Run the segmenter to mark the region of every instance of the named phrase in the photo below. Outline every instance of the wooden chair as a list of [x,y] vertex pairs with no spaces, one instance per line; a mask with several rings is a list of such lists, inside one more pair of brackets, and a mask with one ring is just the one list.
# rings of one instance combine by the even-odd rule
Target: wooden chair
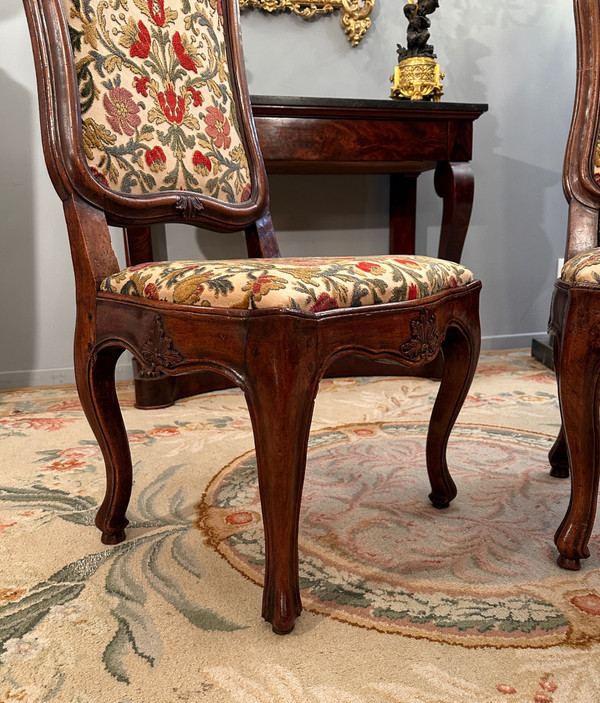
[[571,474],[571,499],[565,516],[555,535],[555,540],[559,553],[558,564],[564,568],[574,570],[580,569],[580,560],[589,557],[588,543],[595,519],[600,471],[600,249],[598,245],[600,198],[600,147],[598,139],[600,124],[600,2],[596,0],[574,0],[577,41],[577,81],[574,110],[565,157],[563,184],[569,207],[565,264],[554,290],[549,328],[554,337],[554,355],[562,422],[560,433],[549,455],[552,476],[567,477]]
[[[75,271],[77,306],[75,370],[80,400],[106,460],[107,490],[96,519],[105,545],[125,540],[126,512],[132,485],[132,466],[128,442],[115,391],[114,370],[119,355],[127,348],[147,371],[177,374],[200,369],[219,371],[245,392],[254,432],[266,546],[263,616],[278,633],[290,632],[301,609],[298,581],[298,520],[312,410],[320,376],[331,361],[349,353],[396,361],[412,369],[443,355],[444,369],[427,439],[427,465],[432,488],[430,499],[435,507],[446,507],[457,493],[445,460],[448,437],[471,383],[479,353],[478,298],[481,284],[461,265],[430,258],[389,256],[339,259],[281,259],[270,219],[266,178],[253,126],[244,74],[236,0],[130,0],[116,10],[102,0],[24,0],[35,54],[45,156],[52,181],[63,202]],[[218,231],[245,231],[250,256],[265,258],[235,261],[151,262],[121,270],[111,247],[108,225],[137,228],[173,220]]]

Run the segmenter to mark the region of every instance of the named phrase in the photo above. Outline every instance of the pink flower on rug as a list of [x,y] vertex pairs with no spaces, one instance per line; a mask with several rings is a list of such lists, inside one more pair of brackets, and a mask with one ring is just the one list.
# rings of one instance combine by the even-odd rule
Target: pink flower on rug
[[544,690],[552,693],[556,691],[558,687],[558,685],[553,681],[548,680],[546,679],[542,679],[539,684],[540,688]]
[[495,687],[500,693],[509,695],[516,694],[517,690],[512,686],[508,684],[499,684]]
[[82,407],[80,401],[74,398],[75,399],[66,400],[51,406],[46,409],[47,412],[76,411],[82,411]]
[[179,428],[173,427],[160,427],[148,431],[147,434],[148,436],[156,438],[161,438],[174,436],[180,434]]
[[6,428],[23,429],[30,429],[52,431],[56,431],[63,428],[67,424],[76,420],[76,418],[29,418],[10,417],[0,420],[0,424]]
[[600,596],[590,592],[589,594],[572,597],[570,602],[581,611],[589,615],[600,616]]
[[132,137],[135,133],[135,128],[141,124],[141,119],[138,114],[140,110],[139,106],[134,102],[132,94],[124,88],[120,87],[115,87],[105,94],[103,101],[107,114],[107,118],[112,128],[120,134],[125,134]]
[[64,472],[79,469],[85,466],[88,459],[98,456],[100,452],[98,445],[85,446],[70,448],[60,451],[57,459],[49,464],[43,471],[55,471]]
[[231,525],[243,525],[248,524],[252,522],[254,518],[252,513],[248,511],[240,511],[229,515],[225,518],[225,522]]

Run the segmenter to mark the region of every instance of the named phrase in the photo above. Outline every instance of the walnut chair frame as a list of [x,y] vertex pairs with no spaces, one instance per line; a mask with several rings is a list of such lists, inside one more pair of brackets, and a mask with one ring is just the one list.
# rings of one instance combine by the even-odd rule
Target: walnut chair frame
[[[588,543],[593,528],[597,504],[600,464],[600,285],[587,283],[569,283],[561,279],[556,282],[552,303],[549,330],[554,337],[554,355],[562,422],[558,437],[549,454],[552,476],[571,477],[571,498],[566,514],[555,535],[555,542],[559,552],[558,562],[561,567],[573,570],[580,569],[580,560],[589,557]],[[577,80],[574,109],[564,162],[563,185],[569,208],[565,262],[598,246],[600,199],[600,186],[593,178],[593,168],[600,126],[600,3],[596,0],[574,0],[577,44]]]
[[445,363],[439,393],[433,408],[426,449],[427,467],[432,489],[430,499],[435,507],[446,507],[457,493],[446,463],[446,444],[475,372],[480,342],[478,303],[481,282],[475,281],[422,299],[313,313],[287,309],[237,310],[187,306],[99,291],[101,280],[120,270],[111,246],[108,226],[145,227],[153,223],[178,221],[220,232],[245,231],[251,257],[279,257],[279,251],[269,216],[267,181],[253,125],[240,45],[237,0],[224,0],[223,16],[233,89],[238,108],[238,119],[252,174],[252,195],[249,201],[230,205],[193,192],[172,191],[134,197],[107,189],[90,176],[82,149],[77,79],[61,0],[24,0],[30,27],[37,72],[44,152],[52,181],[63,202],[75,273],[77,304],[74,358],[77,386],[84,411],[101,448],[106,466],[106,495],[95,519],[105,545],[125,540],[126,512],[132,488],[132,461],[115,388],[114,367],[122,351],[128,349],[144,369],[169,375],[204,369],[225,375],[245,392],[253,427],[265,537],[266,560],[262,615],[278,634],[289,632],[301,610],[298,570],[298,523],[312,410],[320,378],[330,362],[349,353],[395,361],[412,368],[425,365],[440,355]]

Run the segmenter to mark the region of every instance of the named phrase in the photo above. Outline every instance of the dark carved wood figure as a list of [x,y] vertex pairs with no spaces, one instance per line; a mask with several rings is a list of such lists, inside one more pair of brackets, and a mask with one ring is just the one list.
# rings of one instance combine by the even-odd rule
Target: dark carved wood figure
[[600,116],[600,3],[596,0],[574,0],[577,43],[577,81],[574,110],[564,163],[563,186],[569,205],[569,215],[564,269],[555,285],[550,318],[550,331],[554,336],[554,354],[562,422],[560,433],[549,455],[552,476],[571,477],[571,497],[567,512],[555,535],[555,540],[559,553],[558,564],[567,569],[580,569],[580,560],[589,557],[588,543],[595,520],[600,472],[600,251],[598,245],[598,234],[600,203],[600,183],[597,179],[597,152]]
[[[291,631],[301,610],[298,573],[298,524],[310,424],[318,383],[328,365],[347,354],[394,361],[411,370],[441,358],[443,369],[439,393],[432,412],[426,454],[433,506],[445,508],[457,493],[446,463],[446,444],[475,372],[480,342],[478,303],[481,284],[459,263],[424,257],[392,255],[334,259],[281,259],[269,213],[267,180],[256,138],[243,68],[236,1],[136,0],[116,14],[105,0],[24,0],[36,62],[43,143],[48,169],[64,208],[76,280],[75,372],[80,400],[104,456],[107,480],[106,495],[95,520],[106,545],[125,540],[126,512],[132,489],[132,459],[115,389],[114,367],[123,350],[129,350],[145,373],[178,376],[204,370],[218,373],[244,390],[254,431],[266,553],[262,614],[278,634]],[[245,231],[252,259],[233,261],[135,261],[122,270],[111,247],[109,224],[124,227],[132,239],[142,242],[151,224],[176,221],[220,232]]]

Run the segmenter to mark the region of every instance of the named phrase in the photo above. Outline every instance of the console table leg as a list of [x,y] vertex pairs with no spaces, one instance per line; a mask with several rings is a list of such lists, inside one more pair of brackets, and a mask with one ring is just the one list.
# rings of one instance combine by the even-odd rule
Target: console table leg
[[415,249],[417,179],[418,174],[414,175],[410,174],[394,173],[390,175],[390,219],[389,242],[389,253],[396,254],[415,254]]
[[474,188],[474,178],[470,164],[465,162],[439,162],[435,172],[434,184],[436,192],[443,200],[443,213],[438,255],[439,258],[459,262],[462,252],[472,211]]

